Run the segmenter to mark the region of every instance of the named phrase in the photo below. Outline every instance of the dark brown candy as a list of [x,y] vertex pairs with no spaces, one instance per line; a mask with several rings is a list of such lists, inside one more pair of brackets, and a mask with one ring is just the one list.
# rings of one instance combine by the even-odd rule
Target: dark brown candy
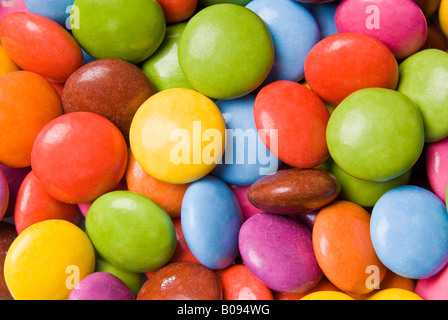
[[340,184],[332,174],[324,170],[312,169],[288,169],[281,170],[274,174],[262,178],[252,184],[248,191],[248,201],[257,208],[270,213],[289,214],[307,213],[321,208],[336,199],[340,191]]
[[163,267],[153,274],[145,283],[140,290],[136,300],[222,300],[222,289],[220,281],[215,272],[200,264],[195,262],[188,262],[184,261],[171,263]]
[[71,75],[65,84],[63,91],[62,98],[63,108],[65,113],[74,112],[92,112],[100,115],[106,118],[115,124],[123,134],[128,142],[129,129],[134,115],[138,108],[151,96],[156,92],[151,82],[144,72],[134,65],[125,61],[118,59],[101,59],[87,64],[80,68]]

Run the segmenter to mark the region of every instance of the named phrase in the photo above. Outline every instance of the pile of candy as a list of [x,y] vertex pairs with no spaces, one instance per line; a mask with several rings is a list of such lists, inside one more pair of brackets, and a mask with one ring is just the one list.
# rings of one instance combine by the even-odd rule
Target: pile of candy
[[448,0],[107,0],[2,0],[0,22],[0,299],[125,300],[183,299],[198,300],[425,300],[448,299],[448,215],[447,210],[448,160]]

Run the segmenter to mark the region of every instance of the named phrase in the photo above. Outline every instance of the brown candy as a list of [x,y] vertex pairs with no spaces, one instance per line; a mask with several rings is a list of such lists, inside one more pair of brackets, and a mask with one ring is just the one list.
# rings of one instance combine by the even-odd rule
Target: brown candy
[[14,225],[3,221],[1,221],[0,224],[0,300],[11,300],[13,299],[7,287],[4,277],[4,264],[6,255],[9,248],[17,236],[17,233]]
[[118,59],[101,59],[87,64],[80,68],[71,75],[65,84],[62,95],[63,108],[65,113],[82,111],[96,113],[106,118],[115,124],[123,134],[128,142],[129,129],[134,115],[138,108],[151,96],[156,92],[151,82],[144,72],[134,65],[125,61]]
[[136,300],[222,300],[222,289],[220,281],[215,272],[200,264],[195,262],[181,261],[183,262],[173,262],[163,267],[153,274],[145,283],[140,290]]
[[288,169],[281,170],[274,174],[262,178],[252,184],[248,191],[248,199],[250,203],[259,209],[270,213],[289,214],[307,213],[319,209],[335,200],[339,194],[340,190],[340,184],[332,174],[324,170],[312,169]]

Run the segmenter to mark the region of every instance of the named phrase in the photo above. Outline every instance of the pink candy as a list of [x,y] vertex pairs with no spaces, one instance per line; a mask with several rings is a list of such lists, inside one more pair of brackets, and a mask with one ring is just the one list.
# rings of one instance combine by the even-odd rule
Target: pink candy
[[433,143],[428,144],[428,147],[426,151],[426,166],[428,179],[431,186],[435,194],[441,199],[445,202],[446,200],[446,193],[448,182],[448,137]]

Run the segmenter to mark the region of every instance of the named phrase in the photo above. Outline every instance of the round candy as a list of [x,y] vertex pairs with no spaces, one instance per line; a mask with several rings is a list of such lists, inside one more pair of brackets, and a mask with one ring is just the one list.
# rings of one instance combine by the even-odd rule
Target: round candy
[[12,60],[7,54],[5,50],[1,44],[0,46],[0,76],[14,71],[18,71],[20,70],[19,68]]
[[377,39],[371,36],[360,33],[338,33],[327,37],[319,42],[309,53],[305,61],[305,77],[309,86],[315,92],[324,100],[336,106],[352,93],[361,89],[375,87],[392,89],[396,88],[399,76],[398,64],[393,54],[387,46]]
[[227,3],[236,4],[242,6],[244,6],[248,4],[251,0],[198,0],[199,4],[203,7],[209,6],[222,3]]
[[424,279],[418,280],[415,290],[415,293],[425,300],[448,300],[448,291],[446,290],[448,283],[448,269],[446,266],[442,271],[431,277]]
[[[0,21],[0,37],[4,48],[11,59],[22,69],[35,72],[39,74],[53,82],[60,83],[64,83],[71,74],[83,64],[83,56],[80,46],[67,30],[52,20],[40,15],[29,13],[18,12],[9,15]],[[41,36],[45,33],[45,37]]]
[[50,83],[36,73],[24,71],[19,71],[0,76],[0,113],[2,116],[0,119],[0,151],[0,163],[7,166],[18,168],[26,167],[30,166],[30,158],[33,144],[40,130],[48,123],[62,114],[61,102],[57,93],[50,84]]
[[2,2],[2,9],[0,12],[0,20],[2,20],[5,16],[14,12],[28,12],[28,10],[25,3],[25,0],[13,0],[15,1],[10,1],[6,2],[6,7]]
[[443,32],[444,32],[445,35],[448,35],[448,0],[441,0],[440,3],[440,5],[438,9],[438,19]]
[[274,292],[274,300],[299,300],[304,297],[312,293],[322,291],[337,291],[339,292],[340,290],[332,284],[329,280],[324,277],[322,277],[320,281],[310,290],[304,293],[292,294],[276,292]]
[[419,6],[422,10],[427,18],[429,18],[438,10],[441,3],[441,0],[414,0]]
[[259,213],[246,220],[242,226],[239,235],[239,247],[242,260],[252,274],[268,287],[273,290],[284,293],[302,293],[308,291],[318,283],[322,276],[322,272],[316,260],[313,250],[311,231],[300,223],[286,216],[267,213]]
[[144,171],[135,159],[135,158],[130,150],[127,169],[125,177],[127,182],[128,190],[134,192],[142,194],[146,196],[155,202],[160,206],[173,218],[180,217],[182,201],[189,184],[172,184],[163,182],[152,177]]
[[186,192],[182,203],[181,218],[182,229],[186,242],[192,253],[201,264],[211,269],[222,269],[228,267],[236,258],[238,254],[238,234],[243,221],[241,210],[235,197],[231,190],[224,182],[217,178],[209,176],[191,184]]
[[256,14],[247,8],[233,4],[218,4],[205,8],[190,19],[181,37],[179,44],[179,63],[187,79],[194,89],[205,95],[215,99],[226,99],[239,97],[252,91],[262,84],[272,68],[274,56],[274,50],[270,32],[261,18]]
[[178,53],[178,47],[181,35],[186,26],[186,22],[182,23],[178,23],[167,27],[165,37],[162,43],[159,47],[157,51],[142,63],[142,70],[147,74],[154,86],[157,92],[173,88],[182,88],[193,89],[184,74],[179,64]]
[[19,189],[23,181],[28,174],[31,170],[31,167],[19,168],[15,168],[4,166],[0,164],[0,168],[5,175],[8,183],[9,191],[9,202],[7,210],[4,217],[10,217],[14,215],[15,207],[16,200]]
[[404,289],[396,288],[391,288],[389,289],[381,290],[378,292],[369,297],[367,300],[404,300],[408,301],[413,300],[423,300],[421,297],[414,293],[410,291]]
[[168,24],[180,22],[185,20],[191,17],[195,13],[198,1],[196,0],[157,0],[161,6],[163,10],[165,15],[165,19]]
[[[418,51],[422,47],[426,40],[428,32],[426,19],[424,14],[418,5],[412,0],[399,0],[393,1],[379,0],[343,0],[338,6],[335,17],[336,24],[338,32],[357,32],[373,36],[385,44],[394,54],[397,59],[403,59]],[[407,22],[405,25],[403,21]]]
[[262,88],[255,99],[254,114],[256,126],[262,140],[269,150],[283,162],[291,166],[301,168],[313,168],[326,161],[329,155],[326,138],[326,129],[330,114],[324,104],[314,92],[302,85],[291,81],[277,81]]
[[226,148],[221,163],[219,163],[211,173],[227,183],[238,185],[249,185],[263,177],[274,173],[278,170],[279,164],[279,160],[266,147],[259,135],[255,124],[254,115],[254,109],[255,95],[249,94],[240,98],[229,100],[219,100],[215,102],[222,114],[225,121],[226,129]]
[[225,123],[220,111],[214,102],[202,94],[190,89],[175,88],[162,91],[149,98],[137,111],[132,122],[130,132],[130,145],[135,158],[145,171],[153,177],[164,182],[175,184],[183,184],[195,181],[210,173],[221,159],[225,146]]
[[163,11],[159,4],[156,0],[138,0],[134,1],[118,0],[111,0],[106,2],[93,0],[75,0],[74,5],[78,12],[80,26],[73,28],[73,35],[87,53],[97,59],[110,58],[115,58],[124,60],[133,63],[138,63],[143,61],[155,52],[163,40],[166,29],[166,23]]
[[128,140],[129,131],[133,117],[138,108],[151,96],[155,93],[151,82],[145,74],[137,67],[125,61],[118,59],[101,59],[90,63],[80,68],[71,75],[65,84],[62,97],[63,108],[65,113],[76,112],[92,112],[100,115],[108,119],[119,128],[126,140]]
[[157,271],[145,282],[138,295],[136,300],[221,300],[222,296],[222,287],[218,277],[213,271],[200,264],[193,262],[175,262],[167,265]]
[[384,265],[392,271],[404,277],[415,279],[421,279],[431,277],[443,269],[448,262],[448,218],[446,206],[435,194],[421,187],[409,185],[398,187],[389,191],[379,199],[372,211],[370,232],[373,245],[378,256]]
[[101,257],[122,269],[133,272],[146,272],[155,270],[166,264],[174,253],[176,242],[175,228],[168,214],[150,199],[142,195],[128,191],[114,191],[105,194],[94,201],[88,212],[85,224],[87,233],[97,251]]
[[58,201],[48,194],[43,188],[40,182],[35,176],[32,170],[23,181],[17,195],[16,206],[14,217],[15,224],[18,234],[30,226],[41,221],[53,219],[66,220],[76,225],[80,220],[80,214],[77,206],[73,204],[69,204]]
[[57,1],[49,0],[25,0],[27,8],[30,12],[44,16],[66,27],[66,23],[70,15],[70,6],[73,5],[74,0],[62,0]]
[[275,1],[267,0],[252,0],[246,7],[254,12],[261,17],[268,27],[272,37],[275,51],[274,56],[274,63],[270,73],[264,83],[269,83],[280,80],[300,81],[304,76],[304,67],[305,59],[310,50],[321,40],[319,27],[317,22],[311,13],[299,3],[288,0],[279,0]]
[[250,203],[248,199],[248,191],[250,187],[250,185],[244,186],[232,185],[230,186],[233,192],[236,197],[242,212],[244,222],[246,220],[255,214],[260,213],[264,211],[257,208]]
[[176,240],[177,242],[175,251],[173,255],[170,260],[170,262],[189,261],[193,262],[200,263],[192,253],[187,244],[184,236],[182,228],[181,219],[176,217],[173,221],[174,226],[176,234]]
[[109,273],[103,272],[95,272],[82,279],[78,284],[71,292],[67,300],[136,300],[127,285],[117,277]]
[[15,228],[14,224],[9,223],[1,220],[0,225],[0,300],[11,300],[13,299],[5,281],[4,266],[5,258],[8,251],[11,245],[17,236],[16,228]]
[[377,181],[385,181],[395,178],[409,170],[418,160],[422,152],[424,144],[424,130],[422,118],[417,106],[406,96],[390,89],[376,88],[369,88],[357,91],[345,99],[334,111],[328,123],[327,132],[327,141],[330,154],[335,163],[348,174],[359,179]]
[[317,291],[319,292],[314,292],[309,294],[299,300],[355,300],[355,299],[348,295],[344,293],[335,291]]
[[236,264],[218,272],[217,274],[221,282],[223,290],[223,300],[273,300],[273,295],[271,290],[267,287],[251,273],[245,265]]
[[40,132],[35,142],[32,150],[31,161],[34,173],[41,183],[43,188],[52,196],[62,202],[78,204],[92,201],[101,195],[116,188],[125,173],[128,155],[126,143],[120,131],[110,121],[99,115],[88,112],[73,112],[59,117],[48,124]]
[[373,291],[376,285],[369,285],[371,284],[369,279],[372,275],[368,268],[372,265],[376,267],[375,279],[381,281],[386,274],[387,270],[378,258],[371,241],[370,236],[370,215],[366,210],[352,202],[346,201],[336,201],[323,209],[319,212],[314,223],[312,236],[314,250],[318,263],[326,277],[337,287],[343,291],[358,294],[364,294]]
[[1,167],[0,168],[0,220],[4,217],[9,205],[9,186],[8,181]]
[[439,141],[427,144],[425,159],[426,157],[426,169],[427,177],[433,191],[442,201],[446,202],[446,191],[448,184],[448,137]]
[[418,52],[409,57],[400,64],[400,80],[397,91],[409,97],[419,108],[423,118],[425,129],[425,142],[431,142],[438,141],[448,136],[448,125],[445,120],[448,116],[448,111],[444,106],[448,101],[444,88],[439,85],[448,80],[448,53],[444,51],[436,49],[427,49]]
[[4,272],[6,283],[12,295],[15,300],[66,300],[74,286],[81,280],[94,271],[95,263],[95,252],[89,239],[81,229],[66,220],[48,220],[34,224],[21,233],[14,241],[10,247],[6,256],[4,267]]
[[318,24],[320,30],[321,40],[331,35],[338,33],[336,26],[335,19],[335,15],[339,2],[333,1],[332,2],[311,4],[309,3],[302,3],[312,14],[316,20]]

